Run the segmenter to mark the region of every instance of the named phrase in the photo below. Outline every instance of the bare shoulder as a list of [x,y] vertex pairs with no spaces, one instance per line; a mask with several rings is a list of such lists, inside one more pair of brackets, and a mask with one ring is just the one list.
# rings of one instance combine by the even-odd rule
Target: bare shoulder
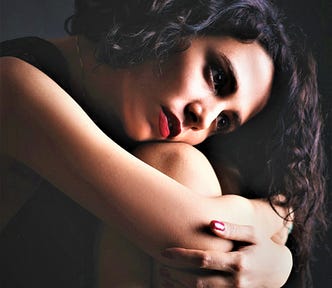
[[56,83],[43,72],[37,68],[30,64],[16,57],[7,56],[5,57],[0,57],[0,86],[1,106],[6,107],[6,104],[15,104],[15,106],[21,103],[22,98],[28,98],[33,95],[38,95],[38,91],[44,93],[45,90],[49,90],[52,86],[55,90],[60,88]]
[[0,66],[1,76],[5,77],[9,72],[9,75],[14,75],[17,73],[21,72],[25,73],[26,71],[30,72],[34,70],[36,71],[40,71],[32,65],[16,57],[10,56],[3,56],[5,57],[0,57]]
[[134,155],[155,168],[186,186],[197,192],[197,193],[212,197],[221,195],[221,191],[219,182],[213,169],[207,158],[198,150],[192,146],[185,143],[163,142],[158,142],[156,143],[150,143],[142,145],[134,151]]
[[6,56],[4,57],[0,57],[0,70],[1,90],[6,89],[12,88],[12,84],[16,84],[21,83],[23,87],[25,81],[21,81],[25,79],[27,83],[32,82],[37,79],[42,80],[42,79],[46,80],[48,77],[41,71],[32,65],[18,58],[10,56]]

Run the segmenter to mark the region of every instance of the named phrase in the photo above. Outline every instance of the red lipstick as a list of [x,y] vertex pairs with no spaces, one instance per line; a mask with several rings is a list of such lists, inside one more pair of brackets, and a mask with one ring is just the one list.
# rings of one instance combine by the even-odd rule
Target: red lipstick
[[175,137],[181,133],[181,124],[179,120],[170,110],[165,107],[162,107],[160,114],[159,121],[160,132],[163,137],[170,138]]
[[167,117],[163,111],[163,109],[161,109],[159,115],[159,129],[160,133],[163,138],[167,138],[170,134],[169,125],[168,126],[168,121]]

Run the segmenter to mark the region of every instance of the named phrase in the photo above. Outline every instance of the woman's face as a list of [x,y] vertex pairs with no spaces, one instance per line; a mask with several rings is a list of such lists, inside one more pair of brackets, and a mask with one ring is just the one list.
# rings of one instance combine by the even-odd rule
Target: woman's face
[[180,141],[192,144],[198,144],[211,135],[218,133],[228,133],[236,129],[262,110],[267,103],[272,85],[274,68],[271,59],[262,47],[256,43],[242,43],[232,38],[225,38],[207,37],[193,40],[189,49],[174,55],[159,66],[151,61],[130,69],[126,74],[119,107],[120,117],[127,135],[137,141],[154,140]]

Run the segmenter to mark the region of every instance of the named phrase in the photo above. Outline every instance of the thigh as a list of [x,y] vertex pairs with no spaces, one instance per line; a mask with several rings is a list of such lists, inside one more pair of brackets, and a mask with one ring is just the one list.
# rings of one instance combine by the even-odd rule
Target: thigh
[[115,287],[124,288],[143,288],[150,287],[151,267],[152,259],[146,254],[123,236],[116,230],[109,226],[103,225],[103,226],[100,232],[100,239],[98,253],[99,254],[97,262],[97,288],[104,288]]
[[[143,161],[184,185],[201,194],[211,197],[220,196],[221,192],[220,185],[212,167],[209,162],[203,154],[192,146],[182,143],[169,143],[162,142],[158,143],[148,143],[140,146],[132,153]],[[110,227],[105,226],[101,232],[101,239],[99,248],[98,273],[98,287],[150,287],[152,265],[152,259],[140,249],[135,246],[118,232]],[[158,267],[157,263],[154,263],[154,267]]]

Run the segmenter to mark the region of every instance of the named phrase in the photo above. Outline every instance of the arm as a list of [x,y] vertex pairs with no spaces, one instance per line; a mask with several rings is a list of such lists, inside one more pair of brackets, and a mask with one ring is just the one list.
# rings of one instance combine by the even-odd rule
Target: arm
[[[207,251],[178,248],[167,249],[164,255],[169,257],[179,266],[183,265],[183,269],[175,269],[154,263],[154,287],[191,287],[203,286],[212,287],[249,287],[281,287],[288,278],[292,265],[292,256],[288,248],[284,246],[287,236],[287,228],[282,228],[284,237],[275,242],[275,234],[272,240],[264,235],[260,235],[251,227],[238,226],[225,222],[225,231],[219,231],[211,226],[211,230],[218,236],[225,239],[246,242],[251,245],[242,247],[238,250],[227,253],[211,250]],[[206,197],[217,197],[221,194],[219,182],[210,164],[202,154],[191,146],[180,143],[149,143],[139,147],[134,154],[144,161],[196,192],[202,194]],[[266,214],[264,219],[275,218],[275,213],[267,202],[262,200],[254,200],[258,213]],[[208,271],[208,269],[230,272],[227,276],[219,273]],[[228,181],[231,187],[238,185],[233,181]],[[192,270],[187,270],[190,266]],[[205,268],[198,270],[194,269]]]
[[[141,145],[132,153],[143,161],[195,192],[203,196],[213,198],[217,201],[227,198],[231,205],[233,200],[235,205],[240,202],[239,207],[230,207],[227,209],[234,209],[234,214],[239,214],[238,222],[234,222],[236,215],[232,216],[234,223],[248,224],[244,219],[239,219],[244,215],[236,211],[242,208],[249,210],[252,206],[255,214],[255,218],[258,220],[255,225],[257,232],[261,232],[265,235],[269,235],[273,233],[272,238],[276,243],[285,245],[288,235],[288,229],[289,223],[283,223],[283,219],[277,215],[270,205],[268,201],[263,199],[253,199],[249,200],[232,194],[232,186],[236,191],[240,191],[239,185],[233,176],[228,179],[229,173],[224,175],[221,180],[227,182],[227,187],[222,184],[222,189],[220,188],[220,175],[216,175],[210,163],[202,153],[193,147],[184,143],[157,142]],[[288,210],[284,208],[275,207],[281,216],[285,217]]]
[[[211,228],[216,235],[223,238],[250,243],[250,245],[241,247],[237,250],[226,253],[222,253],[219,251],[211,251],[194,250],[179,248],[173,248],[167,249],[165,255],[182,266],[185,270],[176,269],[164,266],[159,271],[160,279],[158,285],[163,285],[162,287],[188,288],[195,287],[230,287],[239,288],[264,287],[275,288],[282,287],[286,282],[290,274],[292,267],[292,256],[290,251],[286,246],[277,244],[273,240],[262,237],[256,233],[254,227],[250,226],[239,226],[228,223],[224,223],[225,229],[223,232]],[[201,268],[197,274],[194,270],[188,270],[189,266],[193,269]],[[227,272],[223,275],[220,271]]]
[[[31,65],[14,58],[2,58],[1,63],[1,88],[2,146],[2,150],[27,164],[80,204],[111,225],[115,225],[130,239],[155,258],[164,261],[159,252],[164,248],[173,246],[204,249],[229,250],[229,244],[204,233],[198,233],[198,229],[208,224],[211,218],[237,222],[241,224],[257,224],[253,207],[248,200],[240,198],[207,198],[197,194],[131,155],[106,136],[90,119],[68,94],[49,78]],[[232,206],[237,207],[236,211],[228,208]],[[272,230],[267,233],[273,235]]]

